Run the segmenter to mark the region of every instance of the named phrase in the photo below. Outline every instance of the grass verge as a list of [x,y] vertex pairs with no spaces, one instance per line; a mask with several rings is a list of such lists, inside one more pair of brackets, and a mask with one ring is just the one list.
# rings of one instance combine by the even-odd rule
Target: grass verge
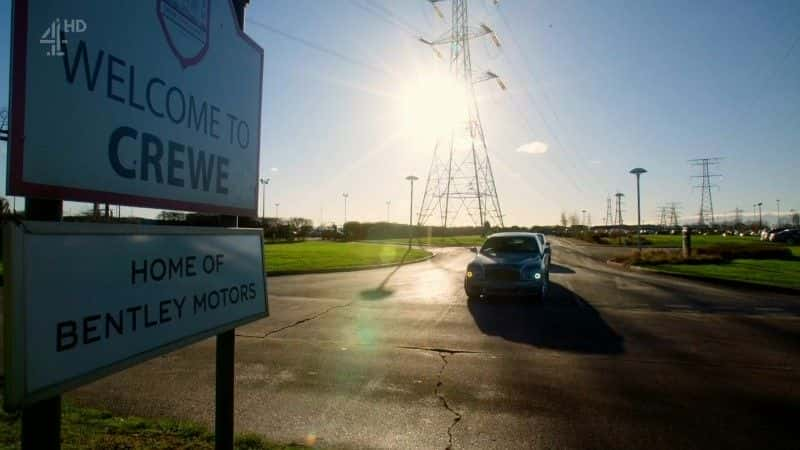
[[[156,449],[214,449],[214,435],[200,424],[163,419],[147,419],[136,417],[115,416],[108,412],[92,409],[75,407],[66,402],[63,407],[61,429],[63,449],[127,449],[131,450]],[[20,448],[20,416],[0,412],[0,449]],[[281,445],[270,443],[255,434],[241,434],[236,436],[234,447],[241,450],[282,450],[307,448],[299,445]]]
[[800,261],[794,260],[735,259],[731,261],[712,264],[663,264],[648,267],[656,270],[671,273],[700,277],[727,280],[742,281],[770,286],[774,286],[800,289]]
[[[468,247],[475,246],[481,246],[486,238],[479,235],[466,235],[464,236],[430,237],[413,238],[412,244],[418,246],[447,247],[455,247],[464,246]],[[388,244],[408,244],[408,238],[393,238],[391,239],[374,240],[364,241],[365,242]]]
[[306,241],[304,242],[266,245],[264,249],[266,261],[267,272],[300,273],[319,271],[325,271],[344,270],[377,265],[408,263],[418,261],[431,255],[427,251],[413,248],[409,250],[401,246],[396,245],[355,242]]

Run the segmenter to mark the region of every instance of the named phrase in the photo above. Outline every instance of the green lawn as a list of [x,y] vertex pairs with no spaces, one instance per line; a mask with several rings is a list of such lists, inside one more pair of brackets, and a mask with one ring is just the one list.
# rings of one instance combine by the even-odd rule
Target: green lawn
[[[651,266],[652,269],[673,273],[721,279],[743,281],[767,285],[800,289],[800,260],[770,260],[736,259],[728,263],[716,264],[667,264]],[[796,256],[800,254],[800,247],[793,247],[793,251]]]
[[[104,411],[75,407],[66,402],[63,407],[61,428],[62,448],[67,449],[130,449],[134,450],[155,449],[214,449],[214,435],[199,424],[162,419],[148,419],[116,416]],[[10,415],[0,411],[0,449],[20,448],[20,415]],[[269,443],[256,435],[246,434],[235,437],[235,448],[243,450],[270,449],[270,450],[307,448],[295,445],[277,445]]]
[[[465,246],[469,247],[482,245],[485,240],[485,238],[479,235],[466,235],[464,236],[436,237],[430,237],[416,238],[412,241],[413,245],[420,246],[446,247],[451,246]],[[408,244],[408,238],[394,238],[392,239],[374,240],[364,241],[369,242],[391,244]]]
[[271,244],[264,246],[267,272],[306,272],[310,271],[348,269],[381,264],[407,263],[417,261],[428,256],[430,252],[413,248],[409,251],[406,247],[395,245],[356,242],[307,241],[295,243]]

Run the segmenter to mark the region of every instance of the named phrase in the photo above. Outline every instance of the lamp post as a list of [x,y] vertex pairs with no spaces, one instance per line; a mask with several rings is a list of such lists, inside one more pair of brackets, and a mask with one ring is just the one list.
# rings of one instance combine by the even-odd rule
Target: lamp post
[[642,168],[635,168],[630,171],[630,173],[636,175],[637,191],[637,225],[638,229],[637,238],[637,244],[638,250],[641,254],[641,212],[640,189],[640,178],[641,174],[648,172]]
[[763,202],[758,202],[760,203],[757,203],[758,208],[759,222],[759,228],[760,230],[763,226],[762,217],[762,208]]
[[582,212],[582,213],[581,224],[582,225],[586,226],[586,212],[588,212],[584,209],[580,211]]
[[413,191],[414,181],[419,179],[415,176],[411,175],[405,178],[410,182],[410,198],[409,221],[409,238],[408,245],[409,249],[411,248],[413,231],[412,225],[413,221]]
[[279,216],[278,212],[279,210],[280,203],[276,203],[274,204],[276,213],[275,215],[277,220]]
[[387,211],[387,218],[386,220],[388,224],[390,221],[390,209],[391,201],[386,201]]
[[270,181],[270,178],[261,178],[260,177],[259,182],[262,186],[262,221],[266,214],[266,185],[268,185]]
[[343,193],[342,195],[344,199],[344,217],[343,226],[344,228],[344,224],[347,223],[347,200],[349,196],[349,194],[347,193]]
[[781,225],[780,203],[780,199],[776,199],[777,207],[777,227],[780,227]]

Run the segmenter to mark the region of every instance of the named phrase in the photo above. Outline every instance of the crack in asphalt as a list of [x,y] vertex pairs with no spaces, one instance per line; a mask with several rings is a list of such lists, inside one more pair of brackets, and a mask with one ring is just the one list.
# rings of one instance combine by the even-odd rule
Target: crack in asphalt
[[456,350],[444,348],[432,347],[410,346],[399,346],[396,348],[404,349],[426,351],[435,352],[441,354],[480,354],[483,353],[478,351],[462,350]]
[[447,358],[446,354],[455,354],[454,352],[438,351],[438,354],[443,362],[442,366],[440,369],[435,390],[435,394],[440,400],[445,409],[447,409],[454,416],[453,420],[447,431],[449,443],[445,450],[451,450],[453,447],[453,428],[459,423],[462,418],[461,414],[450,406],[445,396],[440,389],[443,384],[442,377],[444,371],[448,364]]
[[256,335],[240,333],[236,333],[236,337],[256,338],[263,339],[272,335],[297,326],[307,322],[315,320],[336,309],[350,307],[356,302],[352,301],[345,304],[332,306],[319,313],[312,316],[301,319],[290,324],[267,332],[263,334]]

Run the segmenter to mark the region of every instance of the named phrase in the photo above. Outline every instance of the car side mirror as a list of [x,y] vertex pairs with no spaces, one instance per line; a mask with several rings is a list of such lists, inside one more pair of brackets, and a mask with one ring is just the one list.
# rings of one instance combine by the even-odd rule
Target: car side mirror
[[470,247],[469,251],[470,250],[473,253],[477,253],[478,251],[477,247]]

